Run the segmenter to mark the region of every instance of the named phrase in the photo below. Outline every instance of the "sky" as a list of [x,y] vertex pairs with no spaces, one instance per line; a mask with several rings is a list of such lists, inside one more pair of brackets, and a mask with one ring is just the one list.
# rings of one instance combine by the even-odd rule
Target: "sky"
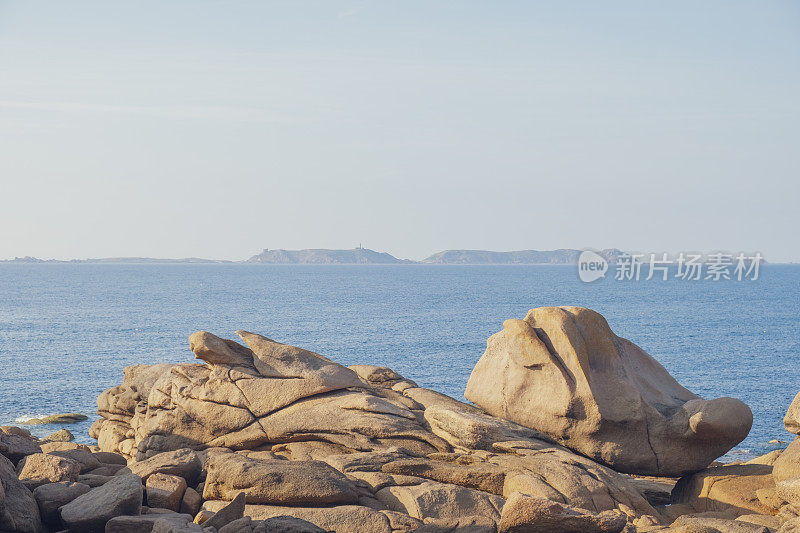
[[502,250],[611,247],[640,251],[759,251],[770,261],[800,261],[800,3],[793,1],[547,2],[311,1],[0,1],[0,259],[26,255],[57,259],[126,256],[244,259],[266,248],[352,248],[358,245],[412,259],[455,248]]

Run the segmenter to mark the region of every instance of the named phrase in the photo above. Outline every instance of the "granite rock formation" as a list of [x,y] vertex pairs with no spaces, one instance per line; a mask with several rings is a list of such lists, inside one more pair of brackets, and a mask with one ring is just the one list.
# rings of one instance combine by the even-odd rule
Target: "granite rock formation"
[[745,403],[732,398],[722,398],[706,401],[684,388],[654,359],[633,343],[615,335],[601,315],[589,309],[577,307],[545,307],[531,310],[523,320],[506,320],[502,331],[489,338],[486,350],[471,373],[465,396],[488,413],[540,431],[573,450],[622,472],[639,474],[676,476],[704,468],[744,439],[752,426],[752,413]]

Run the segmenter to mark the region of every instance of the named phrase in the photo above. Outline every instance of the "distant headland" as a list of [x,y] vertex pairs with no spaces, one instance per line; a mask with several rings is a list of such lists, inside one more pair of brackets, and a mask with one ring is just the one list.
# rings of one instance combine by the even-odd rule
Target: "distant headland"
[[[170,259],[139,257],[126,257],[60,260],[35,258],[29,256],[0,261],[4,263],[57,263],[102,264],[216,263],[235,264],[302,264],[335,265],[393,264],[494,265],[510,264],[527,265],[576,265],[582,250],[576,249],[561,249],[546,251],[533,250],[499,251],[457,249],[438,252],[420,261],[398,258],[386,252],[380,252],[358,246],[353,249],[305,249],[299,250],[267,249],[245,260],[233,261],[196,258]],[[618,249],[607,249],[597,252],[611,263],[616,263],[619,257],[625,253]]]

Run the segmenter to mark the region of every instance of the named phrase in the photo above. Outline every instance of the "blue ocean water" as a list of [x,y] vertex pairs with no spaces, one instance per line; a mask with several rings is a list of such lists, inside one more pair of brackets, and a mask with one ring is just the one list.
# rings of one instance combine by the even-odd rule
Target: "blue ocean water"
[[[704,397],[735,396],[749,404],[756,418],[750,435],[729,458],[764,453],[777,446],[768,441],[791,439],[781,423],[785,410],[800,387],[800,301],[800,266],[766,265],[757,281],[617,281],[610,277],[590,284],[580,283],[575,266],[293,266],[201,264],[8,264],[0,265],[0,424],[15,424],[26,417],[66,412],[81,412],[91,416],[89,421],[69,427],[81,442],[90,442],[86,429],[95,418],[97,394],[122,381],[122,369],[129,364],[193,361],[186,337],[201,328],[231,339],[235,330],[244,329],[321,353],[343,364],[371,364],[388,366],[421,384],[461,399],[471,369],[484,351],[487,337],[499,330],[505,318],[522,318],[530,307],[579,304],[602,312],[616,333],[635,342],[661,362],[684,386]],[[43,437],[60,427],[32,426],[33,432]]]

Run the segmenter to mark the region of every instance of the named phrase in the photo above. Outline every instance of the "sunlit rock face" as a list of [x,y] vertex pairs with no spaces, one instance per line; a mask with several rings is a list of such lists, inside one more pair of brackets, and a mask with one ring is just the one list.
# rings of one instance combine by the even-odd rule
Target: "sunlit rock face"
[[[102,450],[121,453],[130,459],[129,468],[145,477],[136,465],[146,465],[172,453],[204,456],[210,482],[203,493],[208,509],[215,510],[235,491],[246,490],[250,515],[288,514],[282,505],[291,505],[294,510],[328,504],[329,493],[311,494],[302,480],[316,472],[327,477],[338,502],[353,502],[353,495],[344,482],[319,461],[352,478],[362,476],[375,494],[367,499],[359,492],[357,511],[375,514],[370,506],[383,506],[414,519],[466,519],[481,512],[493,525],[505,499],[517,491],[554,500],[598,513],[616,509],[631,517],[659,515],[628,477],[568,450],[539,432],[488,414],[475,407],[420,386],[389,369],[367,365],[342,366],[318,354],[247,332],[237,332],[247,346],[199,331],[190,337],[191,350],[204,364],[140,365],[125,368],[123,383],[102,393],[98,399],[99,419],[90,430]],[[282,483],[265,488],[238,471],[260,460],[272,474],[281,473]],[[304,516],[315,520],[332,516],[327,506]],[[237,466],[214,469],[216,454],[233,454],[219,464]],[[419,503],[428,501],[444,502],[429,508]]]
[[465,396],[488,413],[545,433],[565,446],[622,472],[674,476],[704,468],[744,439],[752,426],[752,413],[746,404],[734,398],[703,399],[683,387],[654,359],[635,344],[614,334],[605,319],[595,311],[579,307],[544,307],[531,310],[523,320],[509,319],[503,325],[503,330],[488,338],[487,349],[471,373]]

